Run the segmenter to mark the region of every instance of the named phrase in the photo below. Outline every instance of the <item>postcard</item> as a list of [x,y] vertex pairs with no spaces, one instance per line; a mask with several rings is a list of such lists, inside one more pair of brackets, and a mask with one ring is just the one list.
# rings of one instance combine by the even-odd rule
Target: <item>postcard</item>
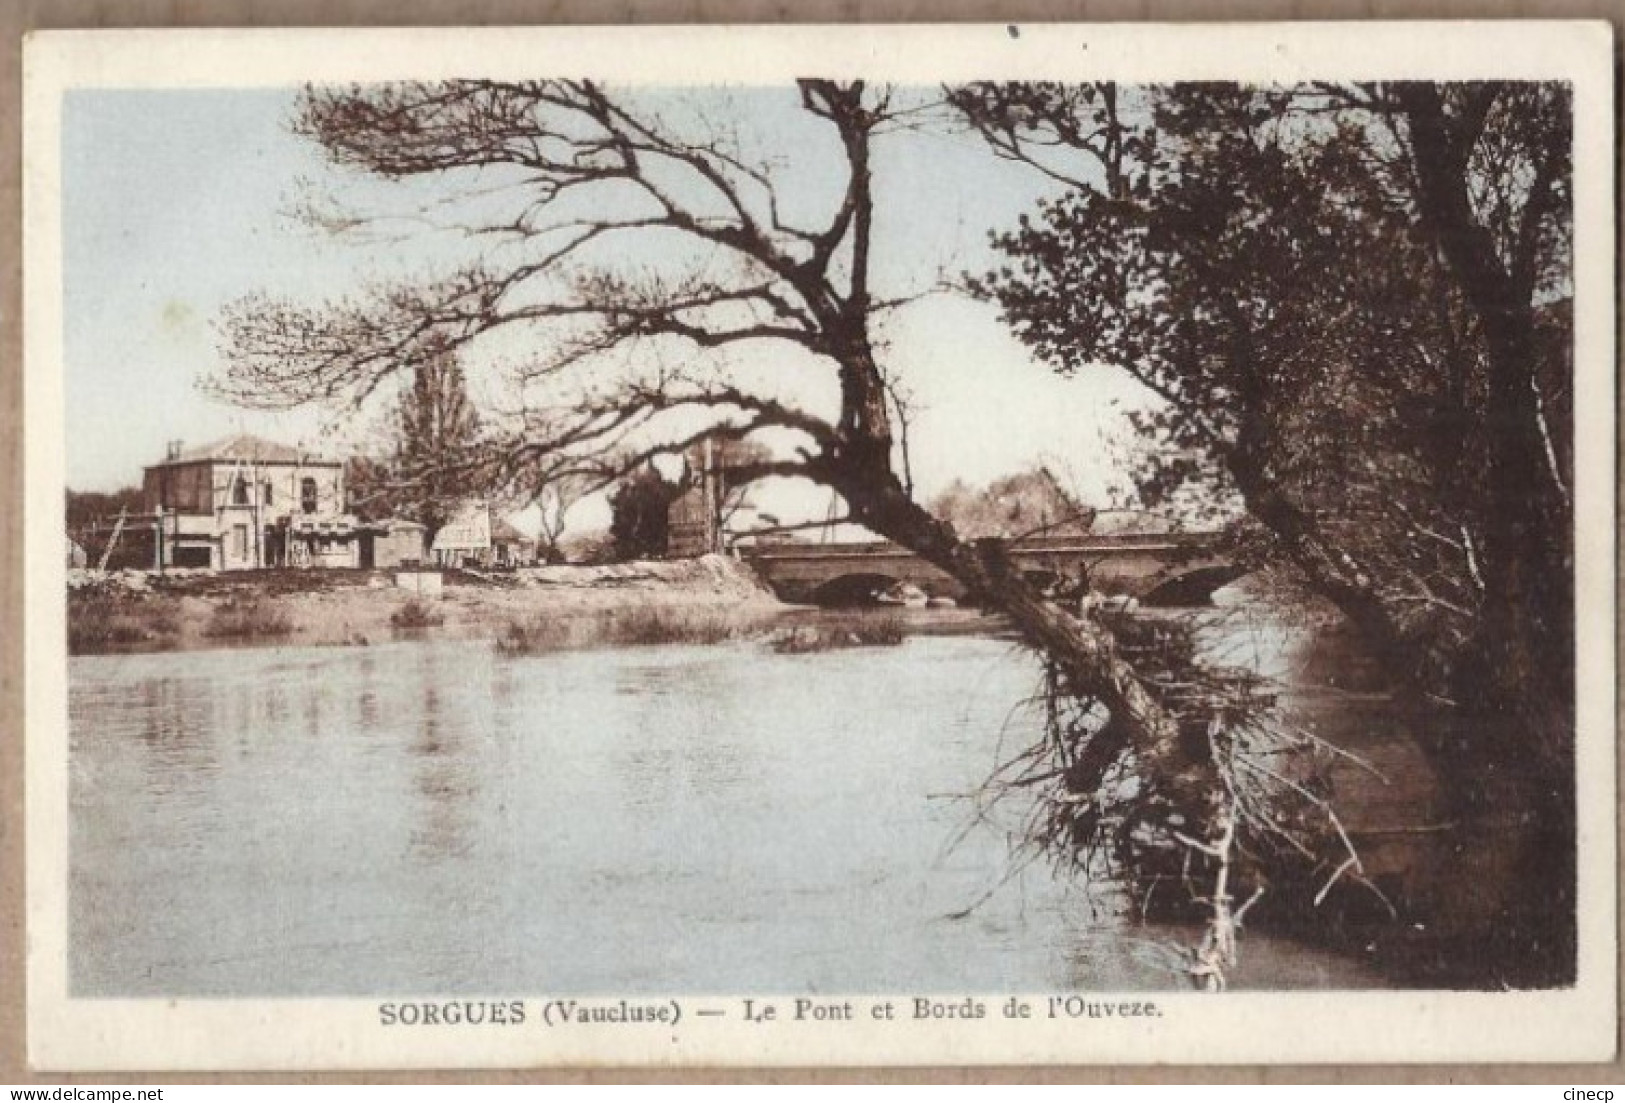
[[1581,1061],[1611,1059],[1615,1041],[1613,40],[1602,22],[1400,24],[798,26],[35,33],[25,55],[28,1055],[48,1070]]

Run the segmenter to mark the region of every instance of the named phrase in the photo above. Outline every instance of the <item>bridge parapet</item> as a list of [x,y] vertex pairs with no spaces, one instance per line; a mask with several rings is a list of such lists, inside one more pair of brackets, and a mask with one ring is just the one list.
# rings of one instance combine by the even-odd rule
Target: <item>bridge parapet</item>
[[[1094,537],[1044,537],[1023,539],[1007,545],[1012,556],[1053,553],[1085,554],[1090,553],[1109,554],[1126,551],[1152,551],[1207,550],[1216,547],[1222,534],[1215,532],[1157,534],[1113,534]],[[914,552],[888,539],[821,544],[784,542],[741,545],[737,549],[744,558],[835,558],[869,556],[915,556]]]
[[[1219,533],[1199,532],[1031,538],[1013,543],[1008,549],[1013,563],[1044,585],[1066,577],[1087,578],[1091,587],[1109,593],[1142,597],[1160,594],[1180,603],[1205,601],[1212,591],[1242,573],[1215,552]],[[909,583],[934,596],[964,597],[964,588],[956,579],[893,541],[879,540],[836,544],[761,544],[739,548],[740,554],[781,597],[791,601],[817,601],[819,593],[850,593],[861,580],[880,590],[897,583]]]

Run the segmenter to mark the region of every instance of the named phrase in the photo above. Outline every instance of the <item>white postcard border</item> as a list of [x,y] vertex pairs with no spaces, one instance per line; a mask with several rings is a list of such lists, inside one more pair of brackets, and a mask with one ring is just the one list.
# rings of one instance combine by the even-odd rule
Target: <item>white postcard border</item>
[[[25,56],[26,687],[28,1048],[31,1065],[52,1069],[301,1069],[645,1065],[722,1066],[1102,1063],[1503,1062],[1603,1060],[1613,1056],[1616,1032],[1614,570],[1614,320],[1611,33],[1605,23],[1139,25],[1135,26],[686,27],[412,30],[44,32],[29,36]],[[490,999],[525,999],[529,1013],[522,1027],[382,1027],[376,999],[262,1000],[69,999],[66,968],[68,776],[62,507],[64,438],[60,108],[64,91],[77,88],[259,87],[330,81],[568,73],[643,85],[782,82],[813,71],[916,83],[1003,77],[1136,80],[1571,79],[1575,87],[1577,572],[1580,982],[1574,990],[1538,993],[1331,993],[1086,996],[1101,1003],[1156,1003],[1160,1017],[1006,1019],[1000,1013],[1009,994],[983,997],[989,1017],[971,1023],[880,1019],[874,1009],[891,999],[902,1013],[913,993],[852,997],[860,1022],[742,1024],[738,999],[675,997],[683,1022],[667,1027],[546,1027],[544,992],[489,993]],[[697,1018],[695,1009],[722,1006],[727,1018]],[[1039,1017],[1050,993],[1026,994]]]

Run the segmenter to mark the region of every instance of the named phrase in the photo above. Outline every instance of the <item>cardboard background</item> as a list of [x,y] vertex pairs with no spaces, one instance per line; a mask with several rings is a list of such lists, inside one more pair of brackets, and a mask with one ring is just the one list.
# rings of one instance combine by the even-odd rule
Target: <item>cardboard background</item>
[[[894,22],[1182,21],[1394,18],[1605,18],[1625,32],[1625,0],[1328,0],[1324,2],[1265,0],[1015,0],[953,0],[935,5],[918,0],[632,0],[596,4],[581,0],[177,0],[0,0],[0,27],[6,31],[0,70],[0,195],[0,480],[0,555],[0,831],[0,1081],[7,1083],[260,1083],[268,1078],[251,1074],[199,1074],[35,1076],[26,1069],[24,1051],[22,579],[22,457],[20,52],[23,33],[38,28],[518,25],[557,23]],[[883,1070],[818,1069],[720,1072],[607,1070],[276,1075],[276,1082],[653,1082],[723,1080],[798,1082],[894,1081],[947,1083],[1000,1081],[1229,1083],[1350,1082],[1621,1083],[1623,1065],[1603,1066],[1344,1066],[1249,1068],[1083,1068]]]

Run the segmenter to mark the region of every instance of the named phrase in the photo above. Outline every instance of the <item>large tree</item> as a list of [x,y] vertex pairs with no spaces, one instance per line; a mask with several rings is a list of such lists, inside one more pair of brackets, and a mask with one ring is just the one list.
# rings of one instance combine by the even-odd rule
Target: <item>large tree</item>
[[671,506],[687,489],[686,481],[669,479],[651,462],[623,479],[610,496],[611,518],[609,532],[615,560],[622,561],[663,558],[668,552],[670,527],[669,520]]
[[[704,440],[751,441],[767,451],[729,470],[734,488],[771,476],[806,479],[835,491],[854,521],[913,550],[1006,614],[1044,656],[1053,688],[1077,720],[1056,742],[1072,795],[1105,792],[1109,778],[1128,769],[1151,781],[1170,817],[1156,827],[1195,863],[1218,862],[1220,887],[1211,896],[1223,930],[1230,905],[1223,884],[1240,811],[1219,769],[1233,712],[1177,715],[1178,690],[1138,675],[1104,625],[1048,602],[1014,570],[1000,541],[968,542],[911,497],[898,420],[910,404],[877,350],[876,317],[916,289],[877,285],[875,152],[888,133],[917,123],[922,105],[861,81],[802,80],[774,106],[774,127],[795,128],[791,169],[723,133],[738,130],[717,95],[642,97],[581,80],[514,82],[477,80],[308,89],[296,123],[337,165],[387,179],[436,181],[435,217],[456,218],[457,240],[485,246],[439,278],[370,288],[353,298],[315,306],[254,296],[229,311],[224,387],[250,403],[362,402],[385,380],[444,350],[494,346],[507,361],[516,409],[488,430],[503,471],[585,475],[605,486]],[[1095,805],[1068,796],[1064,807],[1100,822]]]
[[1049,467],[1041,465],[999,478],[978,489],[956,479],[931,499],[932,512],[950,523],[965,537],[1008,539],[1088,530],[1097,511],[1078,502]]
[[481,497],[490,485],[479,417],[469,397],[465,374],[454,349],[442,338],[432,337],[410,367],[408,381],[386,416],[378,453],[361,457],[350,469],[352,507],[367,515],[405,517],[423,524],[430,542],[470,499]]
[[122,513],[134,514],[144,512],[145,504],[143,489],[137,486],[124,488],[111,492],[78,492],[68,489],[65,494],[65,522],[70,535],[111,524]]
[[563,542],[569,513],[592,489],[591,481],[586,475],[561,475],[543,482],[538,490],[532,490],[530,504],[536,508],[539,551],[546,563],[561,563],[565,561]]
[[[1569,97],[1562,85],[1398,85],[1253,89],[1224,84],[1147,90],[987,84],[958,90],[953,100],[995,149],[1074,185],[1001,243],[1012,264],[983,281],[1022,340],[1065,373],[1098,363],[1128,371],[1164,400],[1140,425],[1159,445],[1143,478],[1156,492],[1195,478],[1238,493],[1279,554],[1350,617],[1425,715],[1424,742],[1457,805],[1468,845],[1507,845],[1481,831],[1489,816],[1525,816],[1550,834],[1530,849],[1528,892],[1562,926],[1573,899],[1572,517],[1569,498]],[[1555,975],[1572,966],[1571,944],[1557,946]],[[1525,936],[1552,951],[1549,927]]]
[[[845,500],[852,519],[916,551],[1004,610],[1113,718],[1093,755],[1100,773],[1128,746],[1187,794],[1199,823],[1215,812],[1219,790],[1205,756],[1186,753],[1177,726],[1120,656],[1108,631],[1045,602],[994,547],[972,547],[910,497],[893,466],[892,404],[871,331],[886,294],[873,287],[872,147],[897,118],[889,91],[856,81],[803,80],[794,93],[801,112],[819,123],[842,185],[822,219],[810,228],[790,220],[771,170],[720,140],[697,136],[591,81],[472,81],[309,89],[302,98],[297,125],[337,163],[386,178],[435,176],[470,191],[509,187],[518,203],[468,230],[507,244],[500,266],[488,254],[437,280],[375,289],[362,299],[315,306],[252,297],[234,306],[228,324],[226,389],[254,404],[362,399],[398,371],[503,330],[535,335],[515,386],[529,392],[575,390],[511,432],[504,450],[514,466],[543,457],[558,470],[586,470],[607,482],[707,437],[782,440],[773,459],[734,469],[733,478],[800,477],[828,486]],[[737,364],[776,361],[831,376],[839,397],[833,417],[755,386]]]

